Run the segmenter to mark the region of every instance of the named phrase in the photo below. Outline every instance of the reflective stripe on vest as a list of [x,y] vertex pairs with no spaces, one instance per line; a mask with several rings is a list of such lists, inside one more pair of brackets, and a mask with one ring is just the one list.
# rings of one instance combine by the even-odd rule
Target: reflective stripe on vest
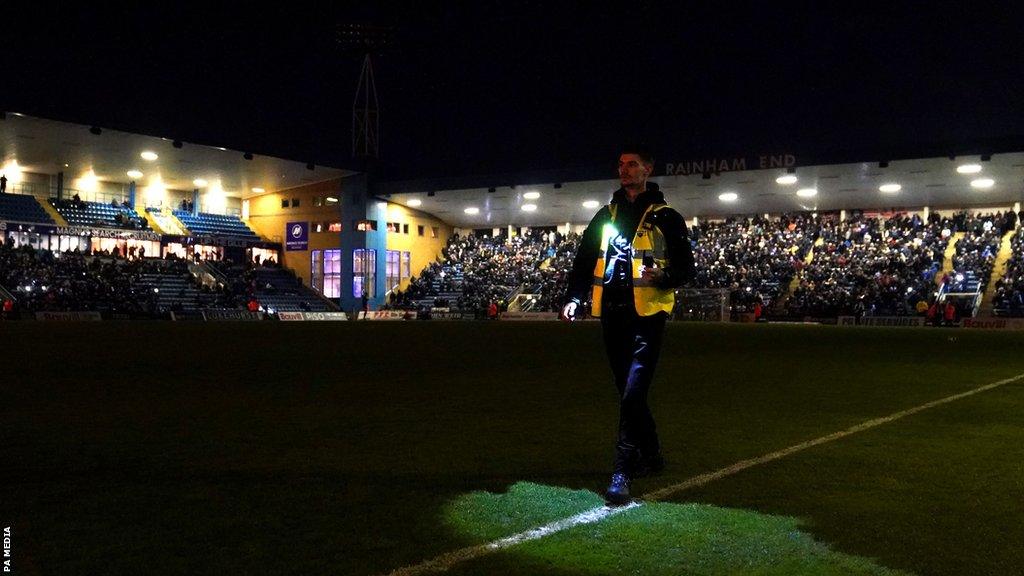
[[[657,267],[663,268],[667,265],[664,236],[658,228],[647,221],[649,215],[669,206],[662,204],[649,206],[642,217],[630,246],[634,305],[638,316],[650,316],[663,311],[671,314],[675,303],[674,289],[660,288],[652,282],[641,277],[644,258],[649,256]],[[611,224],[606,224],[602,232],[602,242],[593,273],[592,300],[592,316],[601,317],[601,301],[606,272],[605,267],[605,258],[608,244],[617,233],[614,227],[617,209],[616,205],[607,205],[611,216]]]

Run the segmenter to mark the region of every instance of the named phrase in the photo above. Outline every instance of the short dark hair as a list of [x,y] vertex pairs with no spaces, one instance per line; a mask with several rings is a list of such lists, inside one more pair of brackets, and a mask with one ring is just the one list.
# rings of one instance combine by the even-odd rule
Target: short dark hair
[[655,159],[649,148],[645,145],[641,143],[627,143],[621,147],[621,154],[634,154],[640,157],[642,162],[653,165],[655,163]]

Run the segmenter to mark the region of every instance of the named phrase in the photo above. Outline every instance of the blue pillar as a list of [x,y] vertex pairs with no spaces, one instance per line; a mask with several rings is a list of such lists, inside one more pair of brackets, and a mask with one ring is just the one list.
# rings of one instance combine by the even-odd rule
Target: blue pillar
[[192,216],[198,216],[199,210],[199,189],[195,188],[192,193]]
[[[341,306],[346,313],[361,309],[361,294],[354,294],[354,251],[362,249],[374,250],[376,262],[375,269],[374,290],[367,290],[375,295],[369,299],[370,309],[378,309],[384,302],[384,289],[386,281],[386,249],[387,243],[386,220],[386,203],[371,196],[368,178],[365,173],[342,179],[340,203],[342,230],[340,234],[341,262]],[[377,231],[359,231],[355,225],[363,219],[377,222]]]
[[131,181],[129,185],[129,199],[128,197],[129,204],[132,209],[135,209],[136,203],[136,181]]

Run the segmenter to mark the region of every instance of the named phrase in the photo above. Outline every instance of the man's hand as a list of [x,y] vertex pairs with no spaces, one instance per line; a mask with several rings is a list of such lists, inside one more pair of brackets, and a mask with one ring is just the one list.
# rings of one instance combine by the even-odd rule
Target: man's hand
[[641,271],[641,279],[657,284],[659,284],[664,279],[665,273],[663,269],[651,266],[644,266]]
[[573,298],[565,304],[560,315],[560,320],[572,322],[576,320],[577,309],[580,303],[577,299]]

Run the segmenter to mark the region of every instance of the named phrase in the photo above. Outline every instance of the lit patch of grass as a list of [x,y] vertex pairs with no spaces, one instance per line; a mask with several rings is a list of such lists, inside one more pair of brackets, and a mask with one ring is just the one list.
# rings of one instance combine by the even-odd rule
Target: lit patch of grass
[[[613,574],[676,575],[680,574],[781,576],[878,575],[893,576],[906,573],[882,567],[868,559],[837,552],[801,531],[799,519],[699,504],[648,503],[641,507],[608,517],[597,523],[581,525],[453,568],[452,574],[502,573],[507,574],[551,573],[556,574]],[[447,520],[464,536],[497,538],[544,524],[602,504],[597,494],[519,482],[505,494],[472,493],[459,499],[447,509]]]
[[505,494],[477,491],[459,498],[447,506],[444,512],[446,521],[462,535],[476,539],[489,541],[507,536],[574,515],[604,505],[602,498],[590,491],[561,489],[525,482],[518,482],[510,487]]

